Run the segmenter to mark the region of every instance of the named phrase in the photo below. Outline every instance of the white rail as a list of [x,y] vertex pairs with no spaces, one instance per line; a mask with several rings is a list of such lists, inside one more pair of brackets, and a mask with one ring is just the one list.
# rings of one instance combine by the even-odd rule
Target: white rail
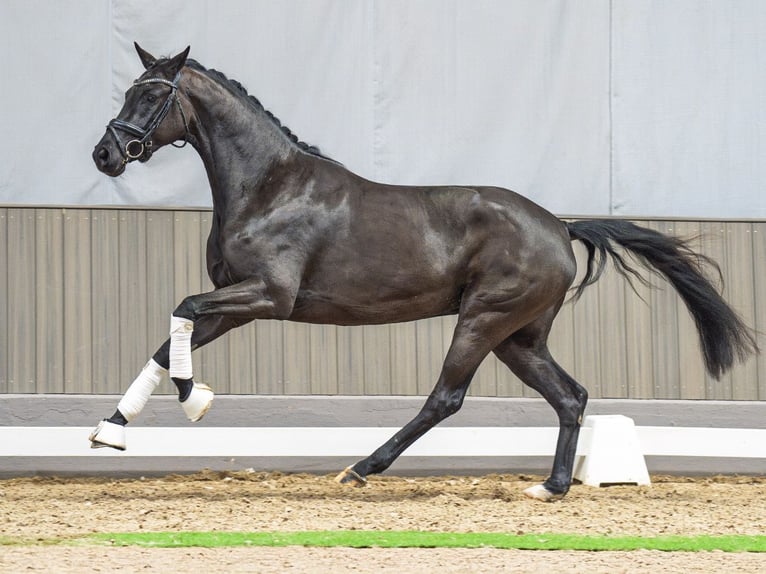
[[[269,427],[129,427],[127,431],[127,451],[122,452],[107,448],[91,449],[88,439],[92,427],[0,427],[0,457],[304,457],[367,456],[399,429],[391,427]],[[406,451],[403,456],[434,457],[496,457],[553,456],[558,429],[553,427],[436,427]],[[636,427],[643,454],[660,456],[762,458],[766,469],[766,429],[651,427]],[[583,427],[577,455],[586,455],[590,429]]]

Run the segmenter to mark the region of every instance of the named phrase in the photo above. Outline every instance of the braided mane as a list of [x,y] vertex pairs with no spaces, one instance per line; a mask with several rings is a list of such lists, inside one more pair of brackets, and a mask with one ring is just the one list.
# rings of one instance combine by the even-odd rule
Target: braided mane
[[228,88],[235,94],[241,97],[257,110],[262,112],[296,145],[302,150],[312,155],[333,161],[328,157],[322,154],[318,147],[302,141],[270,111],[266,109],[260,101],[254,96],[249,94],[245,87],[239,82],[229,78],[221,72],[214,69],[207,69],[194,59],[187,59],[186,65],[207,75],[220,84]]

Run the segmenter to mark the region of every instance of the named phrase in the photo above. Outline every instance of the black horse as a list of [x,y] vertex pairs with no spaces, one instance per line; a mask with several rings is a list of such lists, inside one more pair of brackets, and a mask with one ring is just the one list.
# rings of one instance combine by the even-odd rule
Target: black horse
[[378,184],[361,178],[298,139],[238,83],[187,58],[189,48],[172,58],[157,59],[135,45],[146,71],[127,92],[124,106],[92,153],[99,171],[118,177],[132,160],[147,161],[155,149],[180,140],[196,148],[207,171],[213,198],[213,223],[207,246],[207,269],[216,290],[184,298],[171,317],[171,335],[126,394],[116,413],[90,435],[94,446],[124,447],[124,425],[140,411],[160,377],[168,369],[191,420],[200,419],[211,403],[212,391],[192,381],[190,352],[232,329],[259,318],[342,325],[384,324],[457,313],[457,324],[440,376],[421,411],[378,450],[339,474],[338,481],[361,486],[370,474],[382,472],[420,436],[460,408],[476,368],[491,351],[526,384],[540,393],[558,413],[560,428],[551,477],[526,493],[533,498],[552,501],[570,488],[577,440],[588,392],[552,359],[546,343],[553,321],[573,283],[577,267],[570,242],[581,240],[589,252],[584,280],[575,289],[575,297],[600,277],[609,256],[627,279],[638,274],[616,249],[626,248],[641,264],[661,274],[676,288],[696,322],[708,371],[716,377],[758,349],[753,335],[705,276],[703,266],[716,264],[691,250],[684,241],[619,220],[563,221],[519,194],[497,187],[408,187]]

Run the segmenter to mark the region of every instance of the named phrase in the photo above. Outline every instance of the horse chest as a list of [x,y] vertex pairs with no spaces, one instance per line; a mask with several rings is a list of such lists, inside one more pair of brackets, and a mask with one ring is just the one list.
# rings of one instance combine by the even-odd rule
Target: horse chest
[[279,277],[282,282],[286,276],[295,275],[294,282],[299,281],[300,270],[308,255],[306,232],[295,227],[272,221],[260,221],[255,224],[225,230],[211,236],[208,246],[208,267],[211,278],[216,286],[227,286],[254,277],[260,277],[267,281],[272,277]]

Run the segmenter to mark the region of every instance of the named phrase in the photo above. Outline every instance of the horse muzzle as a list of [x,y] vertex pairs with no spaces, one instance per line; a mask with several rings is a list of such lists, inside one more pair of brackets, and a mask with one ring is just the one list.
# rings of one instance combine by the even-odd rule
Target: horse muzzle
[[92,156],[94,162],[98,170],[107,175],[114,177],[118,176],[125,170],[126,162],[123,161],[123,156],[117,148],[113,140],[107,133],[95,147]]

